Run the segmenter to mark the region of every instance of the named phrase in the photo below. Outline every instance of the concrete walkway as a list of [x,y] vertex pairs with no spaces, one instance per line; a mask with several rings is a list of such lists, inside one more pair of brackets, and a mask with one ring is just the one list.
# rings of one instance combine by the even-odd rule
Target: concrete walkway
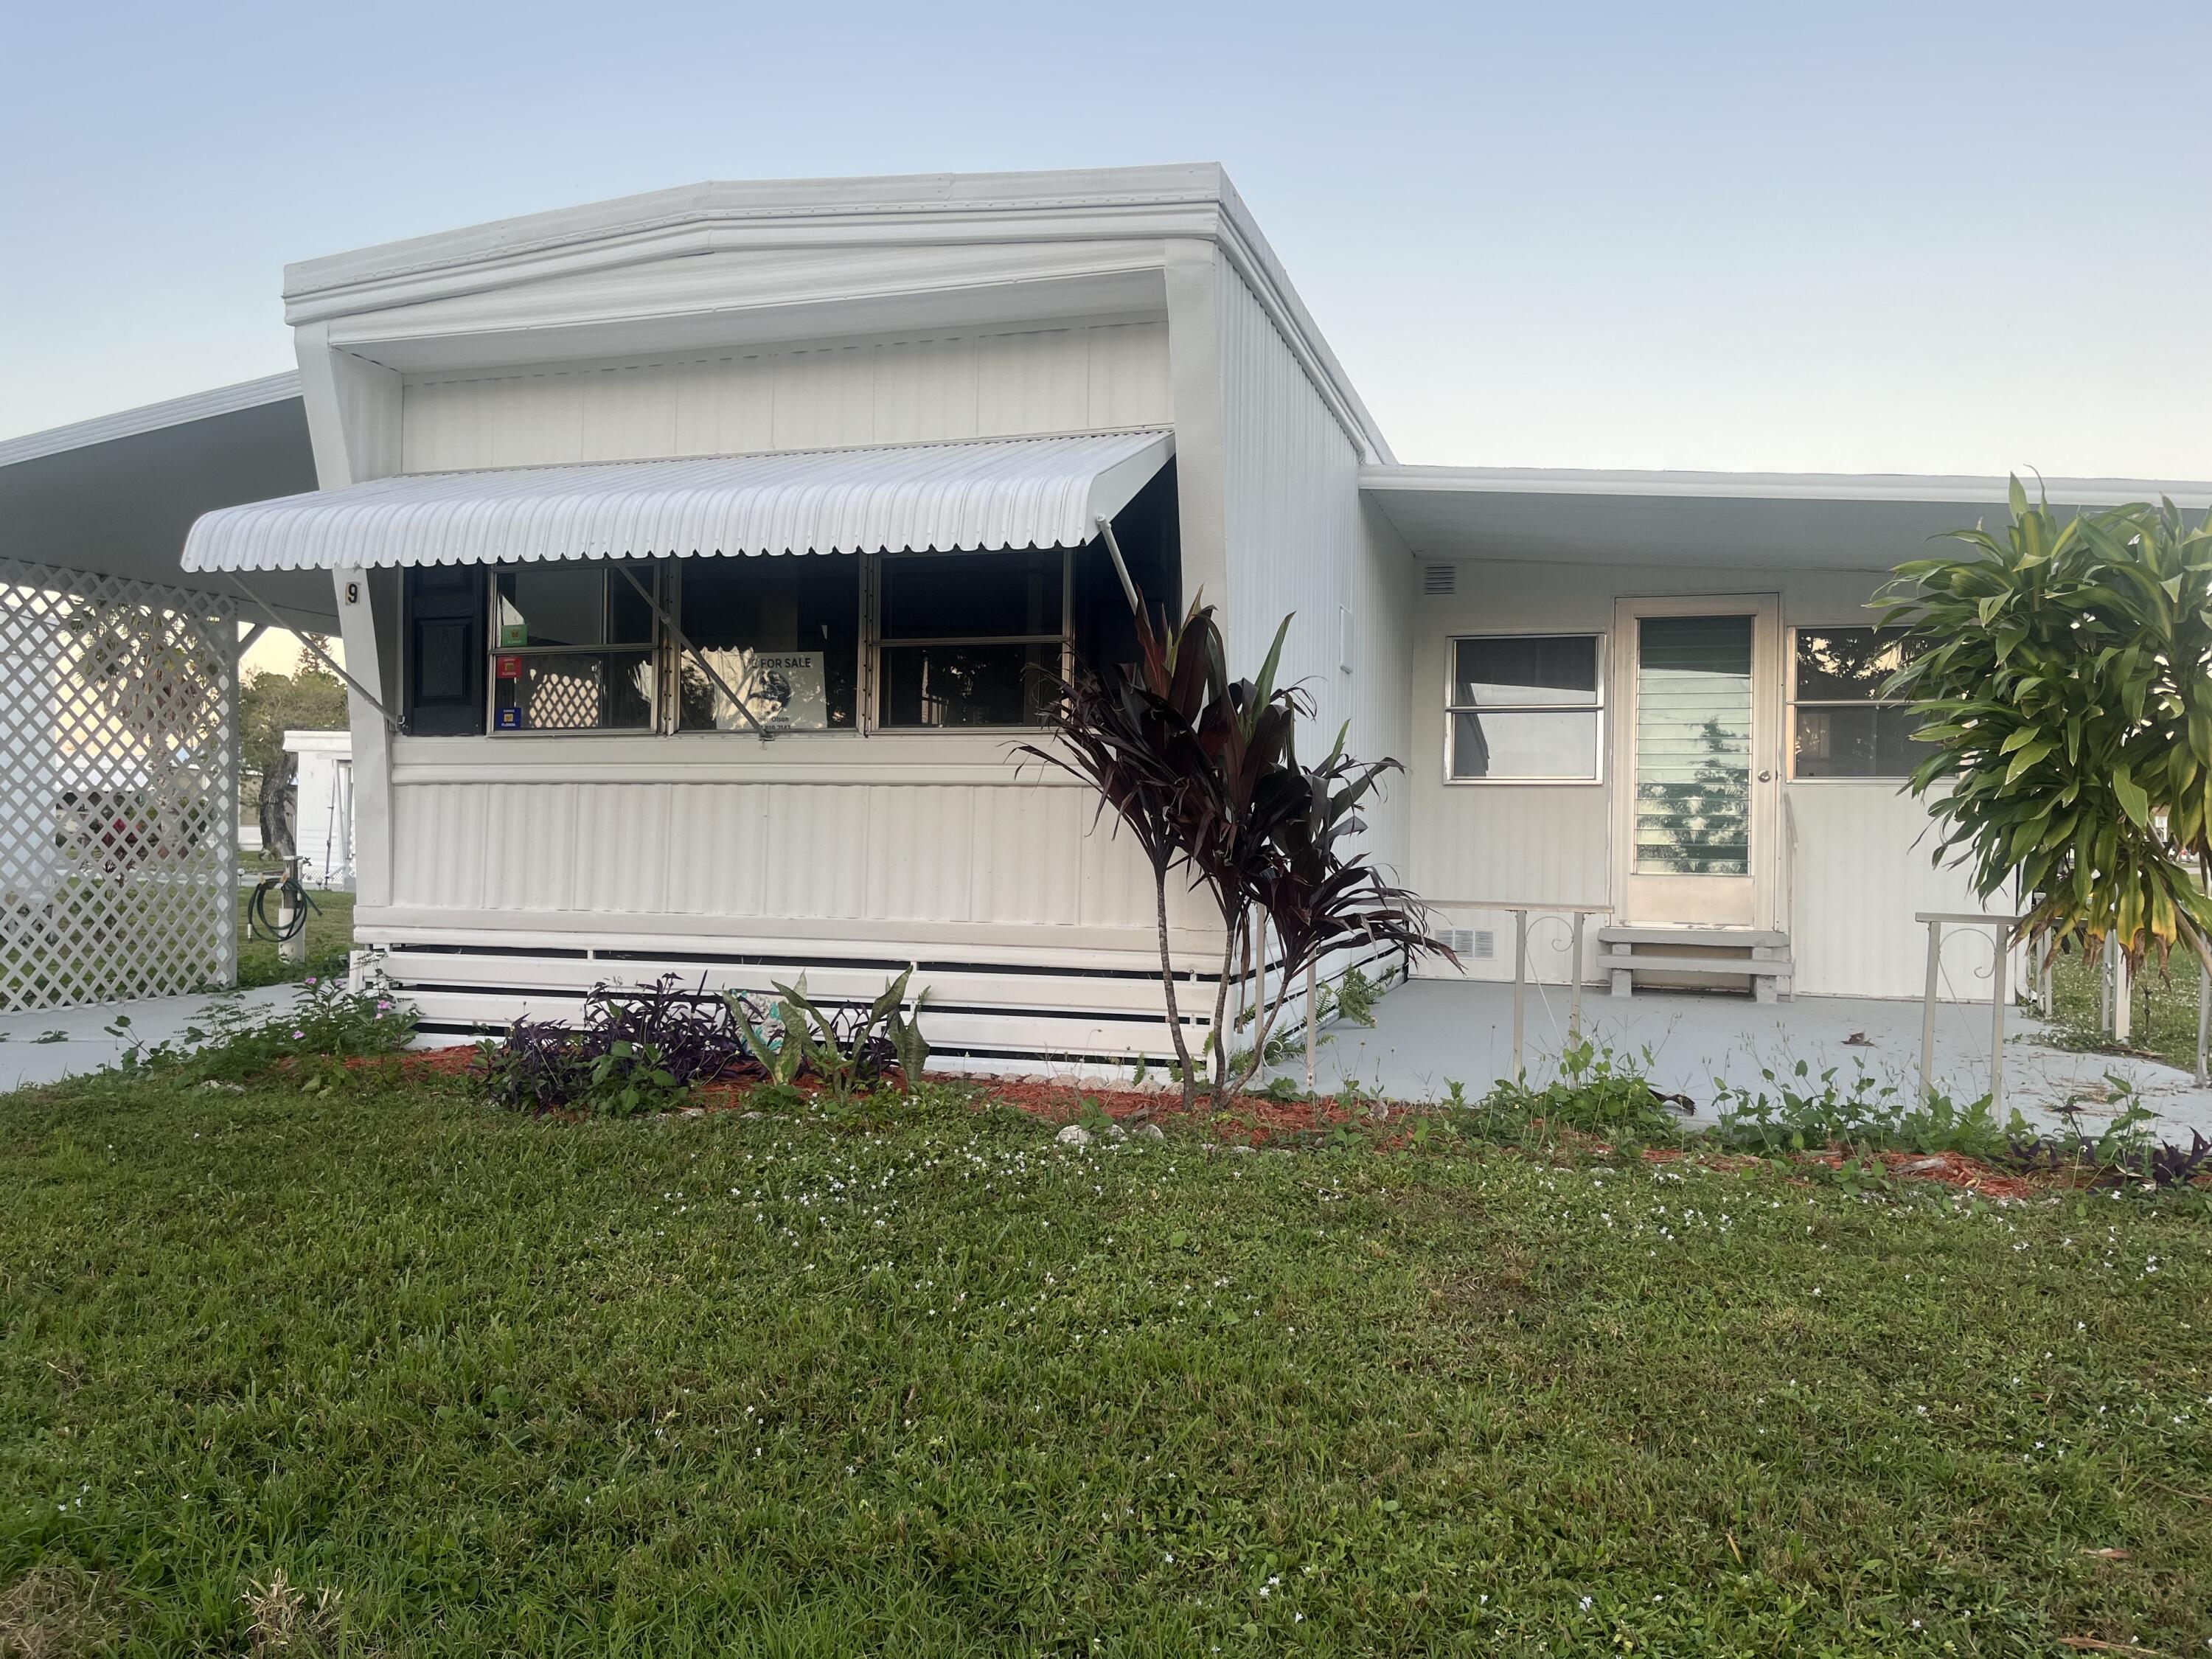
[[[133,1042],[149,1047],[179,1037],[188,1026],[205,1023],[204,1012],[216,999],[204,994],[0,1015],[0,1095],[116,1064]],[[275,1008],[289,1004],[298,988],[288,985],[261,988],[239,994],[246,1008]],[[129,1026],[117,1031],[118,1016],[128,1016]]]
[[[1685,1095],[1697,1103],[1698,1121],[1711,1121],[1717,1078],[1742,1089],[1777,1091],[1760,1076],[1768,1068],[1785,1078],[1802,1060],[1814,1076],[1833,1066],[1843,1085],[1862,1068],[1910,1100],[1917,1091],[1922,1006],[1916,1001],[1808,997],[1766,1006],[1738,996],[1643,992],[1624,1000],[1586,987],[1583,1004],[1584,1036],[1622,1059],[1634,1057],[1661,1091]],[[1475,1097],[1512,1068],[1512,996],[1510,984],[1418,980],[1391,990],[1376,1006],[1374,1030],[1341,1023],[1326,1029],[1316,1068],[1318,1086],[1334,1092],[1348,1078],[1387,1097],[1426,1101],[1442,1097],[1453,1079]],[[2125,1078],[2163,1121],[2152,1127],[2162,1138],[2186,1139],[2191,1128],[2212,1134],[2212,1090],[2196,1089],[2190,1073],[2153,1060],[2070,1052],[2039,1042],[2039,1024],[2016,1011],[2008,1013],[2002,1105],[2046,1124],[2069,1097],[2089,1097],[2084,1116],[2098,1115],[2108,1073]],[[1987,1092],[1991,1038],[1991,1012],[1987,1004],[1939,1004],[1935,1085],[1963,1105]],[[1534,1081],[1554,1076],[1570,1012],[1566,987],[1530,987],[1527,994],[1527,1066]],[[1303,1059],[1270,1073],[1304,1079]]]

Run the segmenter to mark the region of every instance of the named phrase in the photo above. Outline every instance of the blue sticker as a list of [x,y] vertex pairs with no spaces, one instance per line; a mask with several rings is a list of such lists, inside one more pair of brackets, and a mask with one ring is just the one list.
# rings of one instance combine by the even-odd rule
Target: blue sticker
[[521,729],[521,710],[520,706],[512,705],[500,708],[495,712],[495,729],[505,731],[518,731]]

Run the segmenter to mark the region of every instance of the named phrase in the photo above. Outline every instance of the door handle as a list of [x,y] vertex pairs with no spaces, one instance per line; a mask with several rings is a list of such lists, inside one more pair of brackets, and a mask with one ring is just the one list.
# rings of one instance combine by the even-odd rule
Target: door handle
[[1771,782],[1773,775],[1771,770],[1761,770],[1758,775],[1758,781],[1762,783]]

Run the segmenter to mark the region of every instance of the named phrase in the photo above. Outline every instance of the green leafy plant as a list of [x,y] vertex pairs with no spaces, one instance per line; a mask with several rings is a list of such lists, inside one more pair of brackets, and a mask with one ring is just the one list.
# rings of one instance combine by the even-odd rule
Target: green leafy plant
[[781,1030],[775,1036],[757,1027],[743,1010],[733,1008],[744,1042],[774,1084],[789,1084],[807,1074],[819,1079],[832,1092],[842,1095],[887,1080],[895,1069],[902,1091],[910,1091],[921,1075],[930,1050],[920,1030],[920,1013],[927,992],[915,995],[912,1016],[906,1012],[906,995],[912,972],[901,973],[868,1005],[825,1007],[808,996],[803,975],[795,987],[772,981],[781,999],[773,1011]]
[[654,1044],[618,1040],[591,1063],[589,1084],[576,1102],[595,1115],[619,1118],[672,1109],[687,1103],[692,1097],[692,1088],[670,1071],[659,1048]]
[[1883,596],[1886,622],[1909,629],[1907,659],[1886,688],[1922,715],[1917,738],[1935,749],[1908,782],[1942,828],[1936,859],[1962,858],[1984,900],[2014,882],[2028,898],[2024,934],[2078,947],[2091,963],[2109,945],[2137,967],[2148,953],[2162,962],[2177,943],[2212,965],[2212,903],[2203,887],[2212,860],[2212,518],[2191,528],[2172,503],[2131,505],[2061,521],[2045,501],[2032,505],[2016,477],[2002,536],[1978,528],[1952,533],[1969,551],[1905,563]]

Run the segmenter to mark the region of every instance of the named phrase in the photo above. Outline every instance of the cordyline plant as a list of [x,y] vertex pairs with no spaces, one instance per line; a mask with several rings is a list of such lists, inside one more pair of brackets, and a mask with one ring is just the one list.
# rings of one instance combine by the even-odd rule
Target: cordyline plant
[[[1209,895],[1222,917],[1223,949],[1204,1071],[1217,1107],[1242,1090],[1262,1062],[1269,1036],[1299,976],[1330,950],[1362,941],[1397,945],[1409,952],[1449,952],[1428,933],[1425,909],[1411,892],[1389,885],[1350,845],[1363,827],[1357,807],[1397,762],[1358,763],[1344,755],[1343,733],[1319,766],[1303,766],[1295,751],[1296,724],[1313,710],[1302,691],[1274,684],[1290,618],[1284,619],[1256,679],[1231,681],[1213,611],[1195,601],[1180,626],[1136,611],[1139,660],[1105,678],[1083,667],[1050,686],[1056,746],[1020,745],[1020,751],[1085,781],[1135,841],[1152,869],[1165,1011],[1188,1109],[1197,1103],[1200,1071],[1183,1030],[1170,945],[1169,895],[1171,877]],[[1284,955],[1274,996],[1256,1010],[1250,1049],[1232,1057],[1226,1045],[1229,986],[1258,916],[1271,925]]]
[[1884,689],[1923,716],[1917,736],[1936,749],[1909,780],[1944,831],[1937,859],[1963,854],[1984,900],[2014,881],[2029,903],[2019,933],[2035,940],[2075,945],[2089,961],[2112,947],[2135,969],[2150,954],[2162,965],[2177,943],[2212,967],[2212,908],[2203,884],[2212,855],[2212,520],[2191,529],[2172,504],[2129,506],[2060,521],[2044,500],[2032,506],[2015,477],[2005,533],[1952,532],[1971,551],[1903,564],[1885,594],[1885,622],[1908,626],[1908,660]]

